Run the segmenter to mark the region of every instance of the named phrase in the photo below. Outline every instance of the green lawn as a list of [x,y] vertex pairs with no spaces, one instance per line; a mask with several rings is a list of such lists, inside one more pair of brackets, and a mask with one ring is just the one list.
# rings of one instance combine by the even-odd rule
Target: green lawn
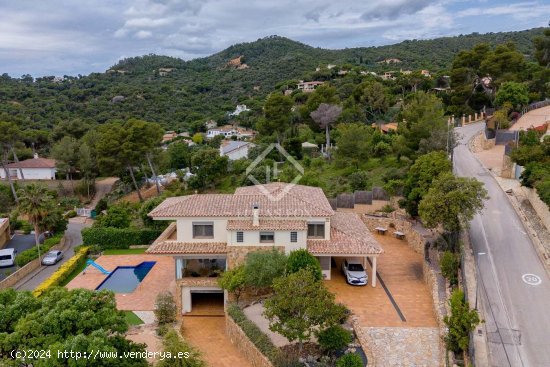
[[147,249],[148,248],[138,248],[134,249],[110,249],[104,250],[102,254],[105,255],[119,255],[140,254],[144,254]]
[[143,324],[143,322],[136,314],[131,311],[124,311],[126,323],[130,326],[134,326]]
[[79,274],[83,271],[86,266],[86,261],[84,260],[79,266],[72,271],[64,281],[60,283],[60,286],[65,286],[73,279]]

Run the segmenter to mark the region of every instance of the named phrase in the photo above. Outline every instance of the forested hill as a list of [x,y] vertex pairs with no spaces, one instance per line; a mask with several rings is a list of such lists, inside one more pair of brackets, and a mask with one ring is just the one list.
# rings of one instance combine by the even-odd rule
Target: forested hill
[[[525,31],[515,32],[464,35],[427,40],[414,40],[388,46],[331,50],[316,48],[281,37],[271,36],[253,42],[234,45],[209,57],[186,61],[172,57],[151,55],[126,59],[113,66],[108,72],[56,80],[52,77],[45,77],[34,80],[30,77],[11,78],[5,74],[0,77],[0,119],[17,122],[24,128],[49,129],[60,121],[78,118],[94,123],[102,123],[111,119],[126,119],[134,117],[160,123],[169,129],[183,129],[211,118],[220,120],[239,103],[244,103],[253,108],[259,109],[265,96],[279,84],[305,77],[323,77],[313,73],[316,67],[328,63],[349,67],[361,67],[366,70],[379,71],[394,69],[427,69],[433,72],[442,71],[449,67],[456,53],[483,42],[493,45],[512,41],[523,54],[531,55],[533,51],[532,39],[543,32],[542,27]],[[402,63],[389,65],[376,63],[387,58],[399,58]],[[158,69],[174,69],[160,73]]]

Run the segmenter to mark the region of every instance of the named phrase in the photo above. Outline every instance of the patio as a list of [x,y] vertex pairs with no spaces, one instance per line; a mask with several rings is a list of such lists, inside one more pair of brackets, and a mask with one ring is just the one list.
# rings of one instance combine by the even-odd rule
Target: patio
[[[174,276],[174,259],[170,257],[154,255],[141,254],[139,255],[109,255],[101,256],[94,261],[107,270],[112,271],[118,266],[135,266],[148,261],[157,262],[133,292],[125,294],[121,293],[115,293],[115,297],[118,309],[122,310],[141,311],[150,311],[154,310],[156,296],[160,293],[168,291],[175,295],[176,283]],[[69,289],[81,288],[88,289],[95,289],[108,277],[94,267],[88,266],[85,271],[76,276],[66,287]]]

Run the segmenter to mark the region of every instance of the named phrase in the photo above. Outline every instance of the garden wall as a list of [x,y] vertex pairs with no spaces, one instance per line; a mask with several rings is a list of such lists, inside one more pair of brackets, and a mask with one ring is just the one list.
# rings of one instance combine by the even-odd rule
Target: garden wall
[[[0,283],[0,289],[4,289],[13,287],[20,281],[40,267],[41,258],[33,260],[24,266],[19,269],[2,281]],[[59,250],[64,251],[66,246],[66,239],[67,238],[63,237],[60,242],[60,243],[52,247],[50,250]]]
[[226,333],[231,341],[250,363],[254,367],[273,367],[273,365],[250,340],[244,332],[233,320],[228,314],[225,318],[226,322]]
[[393,236],[393,231],[399,231],[405,234],[405,238],[414,251],[425,256],[425,248],[426,240],[423,235],[419,233],[413,228],[413,224],[411,222],[400,219],[396,219],[384,217],[380,217],[367,215],[363,215],[362,220],[371,232],[375,232],[375,227],[383,227],[388,229],[388,234]]
[[7,218],[0,218],[0,249],[2,249],[6,243],[10,240],[10,226],[9,219]]
[[496,140],[495,138],[489,139],[486,138],[484,130],[483,132],[482,130],[479,134],[475,135],[473,139],[470,142],[470,149],[473,153],[477,153],[482,151],[484,150],[488,150],[492,148],[496,145]]
[[525,187],[521,187],[521,190],[524,195],[529,201],[542,222],[549,232],[550,230],[550,210],[548,206],[541,200],[536,190],[536,189],[529,188]]

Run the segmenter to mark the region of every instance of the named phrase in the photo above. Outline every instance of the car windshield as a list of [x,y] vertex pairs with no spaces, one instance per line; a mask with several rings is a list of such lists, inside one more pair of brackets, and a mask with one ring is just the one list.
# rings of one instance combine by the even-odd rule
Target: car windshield
[[351,271],[364,271],[363,266],[360,264],[349,264],[348,266],[348,270]]
[[55,253],[51,252],[49,253],[48,253],[44,256],[49,258],[53,257],[54,258],[58,255]]

